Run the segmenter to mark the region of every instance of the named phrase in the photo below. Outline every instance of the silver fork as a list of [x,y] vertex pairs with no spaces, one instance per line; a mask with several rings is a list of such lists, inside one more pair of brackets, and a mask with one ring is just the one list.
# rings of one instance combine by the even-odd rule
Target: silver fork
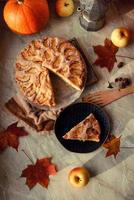
[[124,96],[134,93],[134,86],[129,86],[123,89],[114,89],[102,91],[91,93],[90,92],[87,96],[83,97],[82,101],[85,102],[93,103],[98,105],[102,106],[102,107],[111,103],[114,101],[115,101],[123,97]]

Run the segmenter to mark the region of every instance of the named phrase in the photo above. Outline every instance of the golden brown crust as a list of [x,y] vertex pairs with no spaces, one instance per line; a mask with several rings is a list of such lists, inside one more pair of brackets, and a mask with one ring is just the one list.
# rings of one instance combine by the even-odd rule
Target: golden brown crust
[[62,137],[65,139],[75,140],[88,141],[92,141],[99,142],[100,140],[100,126],[98,120],[96,120],[95,116],[92,114],[91,114],[88,116],[82,121],[74,127]]

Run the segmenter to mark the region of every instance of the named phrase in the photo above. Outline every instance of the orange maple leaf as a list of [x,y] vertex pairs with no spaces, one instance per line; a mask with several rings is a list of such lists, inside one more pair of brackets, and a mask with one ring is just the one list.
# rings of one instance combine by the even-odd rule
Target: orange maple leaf
[[17,123],[19,123],[17,122],[15,123],[14,123],[7,127],[7,129],[1,132],[0,135],[0,151],[2,151],[8,147],[9,146],[15,148],[18,152],[19,141],[19,137],[28,135],[28,134],[24,129],[23,127],[17,127]]
[[120,151],[120,140],[121,136],[119,137],[113,136],[115,135],[110,134],[108,138],[104,144],[103,145],[104,148],[108,149],[107,154],[106,152],[106,157],[108,157],[112,155],[114,155],[115,159],[117,155]]
[[41,159],[37,159],[36,163],[32,165],[28,165],[27,168],[22,171],[21,177],[26,177],[26,184],[29,188],[30,190],[38,183],[44,187],[46,187],[47,189],[49,182],[49,175],[55,175],[56,173],[56,167],[55,165],[51,163],[51,158],[45,158]]
[[118,50],[118,47],[115,46],[112,42],[112,41],[106,38],[104,42],[104,46],[102,45],[93,46],[94,51],[98,56],[98,57],[94,63],[95,65],[99,65],[101,68],[105,67],[107,68],[109,72],[113,69],[115,61],[116,62],[117,62],[116,58],[116,54]]

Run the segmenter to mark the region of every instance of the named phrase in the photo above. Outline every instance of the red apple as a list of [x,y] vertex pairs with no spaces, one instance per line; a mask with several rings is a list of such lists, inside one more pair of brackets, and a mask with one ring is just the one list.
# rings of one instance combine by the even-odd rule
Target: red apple
[[56,0],[56,12],[59,16],[63,17],[67,17],[73,14],[74,10],[74,4],[73,0]]
[[84,186],[87,185],[88,181],[89,182],[90,175],[89,172],[86,168],[82,167],[75,167],[77,168],[73,168],[70,172],[68,176],[68,177],[70,184],[74,186],[74,187],[78,187],[79,188]]

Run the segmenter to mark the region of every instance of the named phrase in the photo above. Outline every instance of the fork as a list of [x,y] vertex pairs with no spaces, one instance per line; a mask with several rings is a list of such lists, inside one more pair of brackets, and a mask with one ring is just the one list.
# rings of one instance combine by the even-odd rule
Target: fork
[[101,91],[96,92],[92,93],[89,93],[87,96],[83,97],[82,101],[85,102],[92,103],[102,106],[102,107],[107,105],[127,95],[134,93],[134,84],[133,86],[129,86],[123,89],[116,89]]

